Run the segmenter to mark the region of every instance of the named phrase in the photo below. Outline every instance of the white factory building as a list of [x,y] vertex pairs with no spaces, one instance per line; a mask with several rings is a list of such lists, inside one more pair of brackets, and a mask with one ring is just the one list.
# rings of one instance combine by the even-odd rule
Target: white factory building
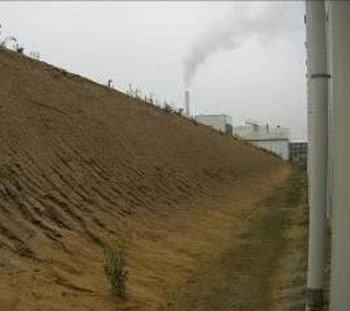
[[200,123],[206,125],[210,126],[223,133],[230,135],[232,135],[232,121],[230,116],[224,114],[210,115],[204,115],[203,114],[195,116],[195,120]]
[[261,125],[250,122],[246,122],[246,125],[238,126],[233,127],[231,117],[224,114],[206,115],[202,114],[196,116],[195,120],[200,123],[212,127],[217,130],[228,135],[234,135],[250,143],[255,146],[271,152],[279,156],[284,160],[289,160],[290,153],[289,150],[289,146],[290,130],[286,128],[282,128],[278,126],[274,128],[268,125]]
[[263,126],[253,123],[241,126],[233,127],[233,135],[245,140],[258,147],[264,149],[273,153],[279,156],[284,160],[289,160],[289,144],[290,130],[286,128],[281,128],[280,126],[274,127],[274,128],[268,125]]

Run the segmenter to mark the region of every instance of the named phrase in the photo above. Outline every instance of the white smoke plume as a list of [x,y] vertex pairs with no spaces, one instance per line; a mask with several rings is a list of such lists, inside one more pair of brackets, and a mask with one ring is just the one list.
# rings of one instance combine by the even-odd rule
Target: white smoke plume
[[246,2],[238,2],[232,3],[232,6],[226,17],[222,19],[219,23],[212,25],[205,31],[194,41],[184,62],[184,78],[185,86],[188,88],[192,82],[197,72],[198,68],[206,62],[210,56],[220,51],[227,50],[233,50],[237,48],[246,40],[252,36],[256,36],[263,43],[273,39],[278,35],[292,34],[296,23],[302,23],[303,16],[298,16],[300,12],[295,10],[293,3],[283,2],[254,2],[248,1]]

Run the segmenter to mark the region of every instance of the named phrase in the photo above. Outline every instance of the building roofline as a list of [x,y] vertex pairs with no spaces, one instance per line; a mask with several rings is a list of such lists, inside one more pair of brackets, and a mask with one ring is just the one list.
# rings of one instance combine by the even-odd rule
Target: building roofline
[[289,143],[289,139],[287,138],[269,138],[255,139],[243,138],[243,140],[250,141],[288,141]]
[[290,141],[290,143],[308,143],[308,141],[304,140],[293,140],[295,141]]
[[202,116],[225,116],[232,117],[230,115],[224,114],[198,114],[200,115],[196,115],[195,117]]

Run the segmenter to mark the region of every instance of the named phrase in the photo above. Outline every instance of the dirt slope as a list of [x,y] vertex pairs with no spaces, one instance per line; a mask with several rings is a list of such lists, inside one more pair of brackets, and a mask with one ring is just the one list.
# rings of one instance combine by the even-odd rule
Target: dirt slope
[[[117,310],[145,310],[167,310],[170,297],[185,287],[200,264],[216,258],[219,244],[229,243],[233,228],[245,217],[245,211],[268,194],[288,176],[288,167],[275,157],[217,133],[210,129],[130,98],[125,95],[48,65],[8,51],[0,50],[0,274],[1,310]],[[103,271],[104,243],[122,243],[126,245],[130,276],[128,286],[129,295],[127,301],[119,301],[109,295],[109,286]]]
[[202,270],[192,276],[191,280],[180,294],[174,296],[169,309],[171,311],[226,311],[230,310],[251,311],[280,311],[305,310],[304,297],[304,289],[306,280],[308,221],[306,202],[306,185],[304,172],[295,169],[288,179],[267,198],[247,210],[245,219],[241,221],[239,226],[232,230],[232,235],[228,244],[221,243],[218,256],[208,264],[203,266]]

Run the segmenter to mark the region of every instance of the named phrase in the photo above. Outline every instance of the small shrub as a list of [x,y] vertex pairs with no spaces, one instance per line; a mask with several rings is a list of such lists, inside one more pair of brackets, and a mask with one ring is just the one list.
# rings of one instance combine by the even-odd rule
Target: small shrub
[[18,53],[23,54],[24,52],[24,48],[17,43],[15,47],[15,51]]
[[174,111],[174,109],[166,102],[165,101],[163,110],[167,113],[173,113]]
[[126,265],[125,252],[123,249],[115,248],[109,248],[105,250],[105,263],[104,270],[105,268],[105,273],[111,284],[112,289],[112,293],[118,297],[125,298],[126,292],[126,285],[128,273],[126,269]]

